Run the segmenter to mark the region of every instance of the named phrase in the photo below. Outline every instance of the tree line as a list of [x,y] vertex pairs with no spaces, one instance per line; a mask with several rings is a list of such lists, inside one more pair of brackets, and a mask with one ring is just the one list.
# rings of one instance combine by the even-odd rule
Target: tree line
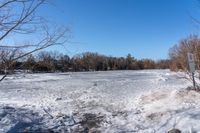
[[[76,72],[81,71],[97,71],[120,70],[132,70],[155,69],[169,69],[173,71],[188,71],[188,66],[187,53],[193,53],[195,59],[196,69],[199,70],[200,68],[200,38],[196,35],[190,35],[190,36],[181,40],[171,48],[169,50],[169,58],[163,60],[155,61],[151,59],[139,59],[134,58],[130,53],[125,57],[119,57],[107,56],[102,54],[91,52],[87,52],[75,55],[76,56],[71,57],[62,53],[49,51],[42,51],[38,53],[29,55],[25,57],[18,60],[13,61],[12,59],[22,54],[24,52],[18,50],[10,52],[10,50],[7,52],[4,47],[0,49],[0,73],[4,74],[7,73],[12,73],[16,70],[25,70],[31,72],[65,72],[72,71]],[[5,71],[8,65],[10,70]]]
[[[169,68],[169,60],[161,60],[156,62],[156,61],[149,59],[144,59],[138,60],[134,58],[131,54],[129,54],[125,57],[117,57],[107,56],[100,54],[91,52],[87,52],[80,54],[78,54],[70,58],[70,56],[57,52],[46,51],[42,51],[37,54],[33,55],[31,54],[25,58],[21,60],[15,61],[10,68],[8,72],[12,73],[16,70],[25,70],[29,72],[65,72],[72,71],[76,72],[81,71],[97,71],[118,70],[132,70],[153,69],[165,69]],[[4,68],[5,65],[2,63],[0,63],[0,67],[1,73],[5,73]]]

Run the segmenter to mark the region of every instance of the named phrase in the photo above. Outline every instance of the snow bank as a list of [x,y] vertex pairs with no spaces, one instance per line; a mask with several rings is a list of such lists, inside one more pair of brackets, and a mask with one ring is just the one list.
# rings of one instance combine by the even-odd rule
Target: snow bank
[[197,92],[192,90],[183,89],[181,90],[162,90],[150,92],[149,94],[142,95],[142,96],[138,98],[136,104],[139,109],[141,109],[141,113],[142,117],[146,120],[147,126],[153,128],[155,131],[160,132],[164,132],[170,129],[171,128],[177,128],[184,132],[196,132],[200,131],[200,127],[199,125],[200,119],[199,115],[200,111],[200,93]]

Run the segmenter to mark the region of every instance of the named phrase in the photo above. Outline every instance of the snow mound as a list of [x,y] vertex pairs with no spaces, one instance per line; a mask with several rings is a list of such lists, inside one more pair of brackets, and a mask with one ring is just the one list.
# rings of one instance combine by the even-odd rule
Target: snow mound
[[141,110],[141,113],[142,119],[146,120],[146,126],[151,128],[158,132],[165,132],[172,128],[177,128],[184,132],[195,132],[200,131],[200,125],[199,127],[200,117],[199,115],[200,111],[200,93],[197,92],[192,90],[182,89],[184,90],[160,90],[151,92],[142,96],[138,98],[136,102],[137,108]]

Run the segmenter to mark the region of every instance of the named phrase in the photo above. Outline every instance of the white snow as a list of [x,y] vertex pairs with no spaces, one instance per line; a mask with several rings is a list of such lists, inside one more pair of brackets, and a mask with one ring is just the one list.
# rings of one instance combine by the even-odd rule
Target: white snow
[[72,132],[90,131],[111,132],[135,132],[148,133],[155,132],[162,133],[176,127],[184,132],[196,132],[200,131],[200,125],[198,124],[200,121],[200,93],[185,88],[192,85],[185,77],[184,73],[179,73],[171,72],[168,70],[144,70],[142,71],[119,71],[97,72],[60,73],[42,74],[24,74],[10,75],[2,82],[0,82],[0,132],[32,131],[39,132],[45,131]]

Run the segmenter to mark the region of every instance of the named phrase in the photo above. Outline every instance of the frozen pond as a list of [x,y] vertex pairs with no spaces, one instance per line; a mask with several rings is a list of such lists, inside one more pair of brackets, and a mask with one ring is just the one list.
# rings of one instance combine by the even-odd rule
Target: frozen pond
[[[178,77],[176,73],[171,72],[168,70],[144,70],[142,71],[119,71],[97,72],[58,73],[38,74],[27,74],[11,75],[2,82],[0,84],[0,132],[25,131],[54,131],[77,132],[85,131],[86,132],[92,131],[111,132],[152,132],[158,129],[157,127],[151,127],[146,123],[142,122],[143,117],[140,119],[136,117],[142,117],[142,107],[138,104],[142,103],[137,101],[143,95],[156,91],[168,92],[185,88],[190,84],[186,79]],[[159,129],[162,133],[165,128],[162,130]]]

